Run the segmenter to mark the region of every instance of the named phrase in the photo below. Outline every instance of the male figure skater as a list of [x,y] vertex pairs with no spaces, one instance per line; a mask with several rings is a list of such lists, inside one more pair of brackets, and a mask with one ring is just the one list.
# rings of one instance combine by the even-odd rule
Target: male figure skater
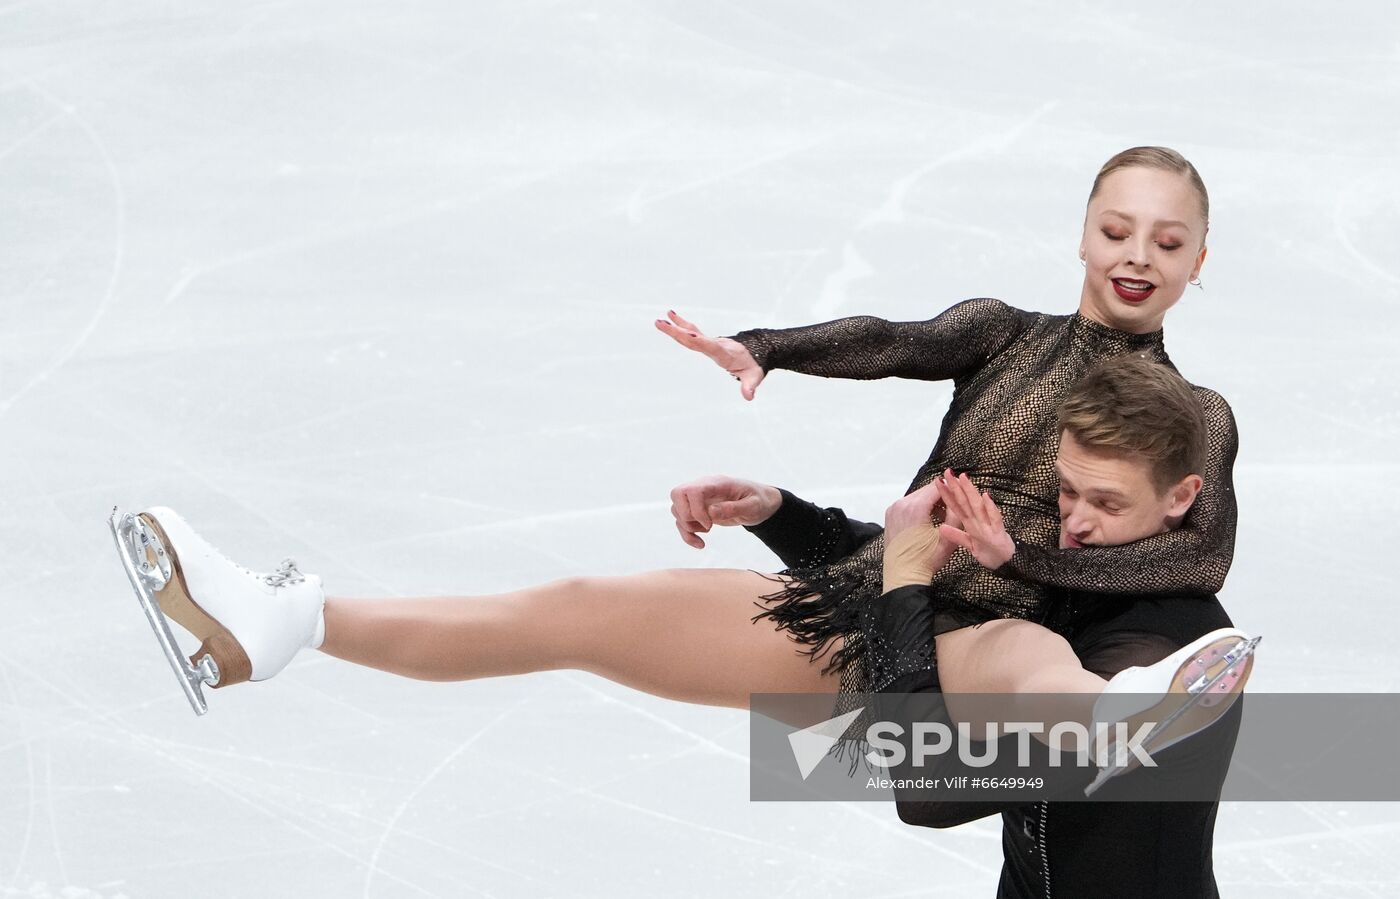
[[[1040,802],[1030,806],[1001,803],[934,802],[896,792],[901,820],[921,826],[950,827],[996,812],[1002,812],[1004,863],[998,897],[1061,895],[1080,897],[1217,897],[1211,851],[1217,802]],[[972,503],[993,501],[946,481],[902,497],[886,511],[885,593],[866,620],[867,639],[907,648],[901,668],[915,668],[887,682],[884,693],[920,693],[941,690],[938,668],[908,664],[928,649],[938,597],[929,582],[938,557],[948,558],[929,516],[946,498],[964,514]],[[1216,597],[1090,595],[1065,592],[1043,622],[1066,639],[1086,670],[1107,680],[1130,666],[1151,666],[1210,631],[1231,626]],[[1085,428],[1081,414],[1079,427],[1062,431],[1057,466],[1061,476],[1061,547],[1126,544],[1177,526],[1181,515],[1162,515],[1170,505],[1155,481],[1152,461],[1127,449],[1093,445],[1098,425]],[[881,530],[873,524],[848,521],[839,510],[820,510],[784,492],[781,513],[749,528],[787,559],[801,557],[812,538],[802,539],[801,526],[818,524],[816,541],[858,544]],[[1165,385],[1140,359],[1113,360],[1084,378],[1065,399],[1065,408],[1090,409],[1089,419],[1113,428],[1114,410],[1094,398],[1108,390],[1167,391],[1166,402],[1192,399],[1185,382]],[[1187,770],[1217,791],[1239,726],[1240,705],[1237,701],[1214,727],[1159,754],[1162,765]],[[994,570],[1011,541],[995,515],[976,515],[944,533]],[[1110,783],[1100,795],[1109,798],[1130,787],[1127,777]],[[1014,652],[1014,645],[982,647],[996,660]],[[1188,417],[1179,426],[1193,427]]]

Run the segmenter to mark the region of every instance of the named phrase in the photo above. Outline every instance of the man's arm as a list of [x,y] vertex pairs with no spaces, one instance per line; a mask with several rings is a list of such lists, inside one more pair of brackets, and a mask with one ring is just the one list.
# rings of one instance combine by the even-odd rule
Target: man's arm
[[818,507],[780,488],[724,475],[703,476],[671,490],[671,511],[682,540],[698,550],[705,547],[703,536],[715,526],[741,525],[764,541],[789,568],[814,566],[848,555],[883,530],[879,525],[849,519],[841,509]]
[[[881,719],[901,724],[904,736],[911,734],[915,722],[940,722],[951,728],[952,721],[935,695],[941,692],[933,652],[932,576],[961,545],[982,559],[1010,553],[1004,528],[993,503],[963,478],[938,479],[896,502],[887,510],[882,597],[862,610],[861,627],[866,649],[862,663]],[[895,787],[896,809],[903,823],[944,829],[1027,805],[1024,799],[970,802],[929,799],[931,791]],[[1043,776],[1047,787],[1044,800],[1077,796],[1093,775],[1050,766],[1049,749],[1031,739],[1032,767],[970,771],[975,775]],[[970,773],[948,754],[934,756],[932,765],[914,766],[910,744],[905,743],[904,761],[889,772],[896,783],[963,775]],[[1021,736],[1004,736],[995,750],[997,760],[1017,759]],[[933,526],[932,515],[940,504],[946,519],[940,527]]]
[[870,539],[882,533],[883,529],[879,524],[850,519],[841,509],[834,507],[823,508],[800,498],[782,488],[777,488],[783,499],[779,508],[770,518],[756,525],[745,525],[745,529],[754,534],[779,557],[788,568],[814,567],[849,555]]
[[[931,694],[940,694],[941,690],[932,654],[931,588],[925,585],[909,584],[892,589],[870,606],[869,613],[862,619],[862,631],[868,647],[882,647],[890,661],[884,663],[886,667],[904,667],[906,672],[888,678],[876,691],[881,695],[876,702],[883,718],[894,722],[914,718],[916,708],[924,705]],[[895,793],[897,814],[902,822],[916,826],[948,828],[1023,806],[1024,802],[1007,801],[963,802],[927,800],[927,792],[896,788]],[[905,762],[890,769],[890,778],[907,780],[929,775],[929,770],[913,767],[906,744]],[[889,647],[909,647],[901,651],[892,651]]]
[[[896,501],[885,511],[886,537],[882,576],[883,596],[862,609],[860,624],[865,649],[862,664],[882,720],[911,723],[923,718],[941,692],[933,651],[932,577],[957,548],[941,536],[964,524],[954,506],[945,504],[946,493],[942,481],[936,480]],[[951,827],[1017,807],[1018,803],[929,801],[923,792],[896,787],[896,809],[901,820],[907,824],[942,828]],[[890,769],[891,778],[909,780],[934,773],[913,766],[907,743],[904,762]],[[945,520],[940,527],[933,524],[936,513]]]

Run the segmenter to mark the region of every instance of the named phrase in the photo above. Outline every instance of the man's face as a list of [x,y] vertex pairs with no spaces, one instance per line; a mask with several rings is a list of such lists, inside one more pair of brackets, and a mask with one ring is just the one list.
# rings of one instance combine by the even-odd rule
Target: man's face
[[1200,479],[1193,474],[1161,496],[1152,482],[1150,463],[1146,460],[1126,454],[1085,447],[1068,432],[1062,432],[1056,464],[1060,480],[1059,505],[1061,524],[1059,544],[1061,548],[1120,545],[1162,533],[1176,526],[1191,504],[1200,486]]

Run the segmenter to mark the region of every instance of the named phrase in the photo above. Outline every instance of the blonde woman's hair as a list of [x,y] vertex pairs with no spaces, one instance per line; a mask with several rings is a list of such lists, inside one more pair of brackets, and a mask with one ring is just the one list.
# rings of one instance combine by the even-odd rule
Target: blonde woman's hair
[[1104,164],[1095,179],[1085,209],[1098,193],[1105,178],[1114,172],[1128,167],[1143,167],[1169,171],[1185,176],[1197,194],[1201,209],[1201,214],[1207,230],[1209,226],[1209,198],[1204,182],[1194,165],[1178,152],[1167,147],[1153,146],[1143,146],[1126,149],[1116,154]]

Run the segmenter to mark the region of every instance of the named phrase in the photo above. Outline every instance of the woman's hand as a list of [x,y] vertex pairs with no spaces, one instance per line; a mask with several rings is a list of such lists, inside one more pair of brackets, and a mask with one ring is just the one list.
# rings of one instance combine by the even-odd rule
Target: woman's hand
[[989,495],[980,493],[965,473],[956,477],[949,468],[942,479],[942,497],[949,511],[949,519],[958,518],[957,527],[946,523],[940,531],[945,542],[967,549],[981,565],[990,570],[995,570],[1011,559],[1015,551],[1014,543],[1004,526],[1001,513]]
[[727,371],[740,382],[741,393],[746,400],[752,400],[757,387],[764,377],[765,373],[742,344],[729,338],[714,338],[704,335],[697,326],[682,318],[672,310],[668,310],[669,321],[658,318],[655,322],[656,328],[687,348],[702,353]]

